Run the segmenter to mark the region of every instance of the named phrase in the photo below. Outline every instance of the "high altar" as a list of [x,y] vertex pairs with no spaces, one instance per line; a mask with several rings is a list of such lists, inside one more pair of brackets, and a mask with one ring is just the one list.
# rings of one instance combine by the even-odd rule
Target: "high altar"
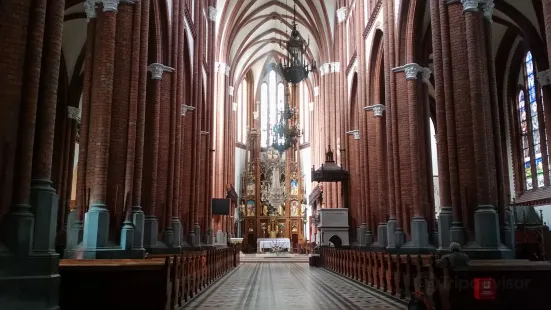
[[304,192],[302,186],[302,177],[298,160],[298,151],[292,148],[280,154],[279,152],[272,148],[260,149],[257,139],[260,134],[254,129],[249,133],[247,164],[242,176],[243,183],[239,211],[243,241],[243,250],[250,253],[275,248],[292,251],[304,242],[304,229],[305,217]]

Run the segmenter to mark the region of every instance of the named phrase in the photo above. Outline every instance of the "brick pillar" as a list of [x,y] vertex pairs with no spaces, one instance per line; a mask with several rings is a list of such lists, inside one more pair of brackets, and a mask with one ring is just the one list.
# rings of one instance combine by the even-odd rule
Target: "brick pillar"
[[188,107],[184,103],[184,94],[185,66],[184,57],[186,57],[184,47],[186,38],[185,33],[185,23],[183,23],[185,16],[183,3],[178,6],[177,14],[179,22],[177,23],[179,28],[178,33],[178,37],[175,52],[177,56],[175,65],[177,69],[177,76],[174,80],[176,81],[176,120],[175,153],[175,170],[173,186],[173,205],[171,225],[174,232],[174,246],[178,247],[182,246],[183,230],[180,210],[181,206],[181,189],[183,185],[181,174],[182,168],[182,148],[184,143],[182,130],[184,117]]
[[133,190],[132,193],[132,220],[135,229],[133,246],[139,249],[143,249],[144,237],[144,227],[145,215],[142,209],[142,186],[144,166],[144,146],[145,124],[146,114],[148,69],[147,69],[149,33],[149,18],[150,4],[149,0],[142,0],[136,5],[141,6],[140,15],[140,21],[136,19],[136,23],[140,24],[139,31],[140,35],[139,56],[139,70],[137,107],[136,136],[134,164]]
[[174,68],[158,63],[148,65],[148,69],[151,73],[151,79],[150,83],[151,95],[148,95],[148,101],[146,111],[146,133],[144,142],[144,160],[148,165],[144,172],[144,186],[147,190],[143,193],[145,217],[144,224],[144,248],[149,249],[156,247],[158,239],[158,219],[156,215],[158,213],[157,206],[158,201],[157,196],[158,171],[159,157],[160,112],[162,81],[165,72],[173,72]]
[[97,18],[96,47],[95,60],[96,64],[93,68],[92,85],[91,89],[89,127],[87,143],[88,160],[86,169],[89,188],[89,199],[90,206],[88,211],[85,215],[83,244],[86,249],[94,249],[107,246],[109,231],[109,220],[110,214],[107,204],[107,184],[109,153],[109,140],[111,117],[111,107],[113,91],[113,77],[115,52],[116,16],[117,7],[103,6],[103,12],[98,12]]
[[[411,244],[406,244],[407,247],[420,248],[425,248],[429,246],[428,233],[428,226],[425,217],[424,207],[427,205],[423,200],[423,177],[421,167],[425,163],[420,160],[421,131],[420,126],[423,120],[421,102],[419,94],[421,85],[419,85],[420,80],[418,78],[419,74],[423,73],[423,68],[413,62],[392,70],[395,72],[405,71],[405,79],[406,79],[409,122],[409,143],[410,159],[409,164],[411,168],[411,189],[413,216],[411,219]],[[429,77],[423,77],[425,80]]]
[[[135,124],[135,117],[129,114],[133,113],[136,102],[130,102],[131,88],[131,82],[133,67],[139,65],[132,62],[133,40],[133,14],[134,6],[127,3],[120,3],[116,17],[116,31],[113,82],[113,97],[110,111],[111,122],[109,138],[109,156],[107,185],[107,204],[110,208],[110,240],[119,240],[129,249],[133,248],[129,241],[133,241],[133,227],[127,224],[122,231],[120,225],[125,219],[126,203],[130,210],[132,183],[132,168],[134,163],[132,159],[129,163],[129,157],[133,158],[134,148],[128,146],[129,138],[134,145],[134,126],[128,124]],[[127,185],[126,180],[131,181]],[[124,236],[120,235],[124,230]]]
[[[126,55],[131,54],[130,62],[125,64],[130,66],[125,77],[129,81],[128,98],[128,131],[126,141],[126,156],[124,200],[123,210],[124,222],[121,231],[120,245],[122,249],[129,250],[133,248],[142,249],[143,220],[135,226],[134,222],[136,207],[140,207],[134,205],[134,191],[142,189],[136,187],[135,178],[141,178],[141,167],[137,168],[136,160],[138,149],[138,136],[140,133],[138,130],[141,110],[140,91],[141,78],[140,74],[145,74],[145,63],[141,64],[141,59],[142,11],[142,1],[138,1],[135,6],[126,8],[132,11],[132,22],[127,21],[123,24],[127,32],[132,32],[132,38],[131,45],[125,48]],[[131,15],[128,11],[126,14]],[[139,147],[143,147],[142,143]]]
[[180,29],[180,3],[177,1],[173,3],[172,14],[173,27],[171,28],[172,32],[171,36],[172,40],[171,53],[171,66],[177,68],[177,74],[173,75],[171,81],[169,89],[170,99],[168,108],[168,143],[167,184],[166,207],[163,220],[164,222],[163,241],[166,246],[171,247],[180,247],[175,242],[175,232],[172,223],[176,201],[175,196],[176,191],[174,186],[176,173],[176,165],[177,129],[181,112],[178,108],[178,98],[177,94],[178,88],[178,80],[180,68],[178,68],[178,62],[180,41],[179,33]]
[[[509,222],[512,215],[508,208],[509,202],[508,198],[509,186],[505,176],[507,172],[506,158],[506,153],[503,144],[506,138],[502,131],[501,125],[502,121],[506,119],[499,102],[496,75],[495,63],[492,46],[492,18],[494,6],[493,0],[483,2],[484,18],[484,47],[486,63],[488,74],[489,95],[491,106],[492,127],[494,140],[495,173],[497,184],[497,204],[500,227],[501,238],[506,246],[513,250],[514,246],[514,233],[511,228],[514,224]],[[546,139],[541,139],[542,152],[542,156],[544,164],[544,175],[549,176],[549,167],[547,163],[547,150]],[[545,137],[545,130],[543,125],[540,128],[541,137]],[[543,111],[538,111],[541,124],[543,119]],[[545,177],[545,185],[549,185],[549,178]]]
[[88,159],[88,149],[90,114],[92,88],[92,83],[94,72],[95,55],[96,43],[96,28],[97,24],[96,15],[96,6],[86,1],[84,5],[88,22],[87,29],[86,52],[84,66],[83,92],[82,96],[79,147],[79,155],[77,167],[78,175],[77,173],[75,215],[70,214],[68,220],[68,226],[70,227],[67,232],[66,250],[71,250],[81,243],[83,238],[83,230],[84,212],[89,208],[89,187],[87,167],[92,158]]
[[550,64],[551,62],[551,0],[542,0],[543,9],[543,13],[545,28],[545,37],[547,45],[548,60]]
[[430,5],[432,37],[434,70],[436,113],[436,135],[437,151],[438,173],[438,184],[440,199],[440,211],[438,221],[438,235],[439,237],[438,244],[440,248],[448,248],[450,241],[450,236],[449,232],[452,222],[451,193],[450,190],[450,175],[448,151],[448,139],[447,141],[448,127],[446,117],[446,106],[443,57],[443,41],[441,27],[440,9],[439,5],[441,1],[435,0],[431,0]]
[[[12,133],[13,137],[8,136],[8,141],[2,148],[11,149],[12,142],[16,147],[15,154],[13,176],[12,208],[8,220],[7,244],[16,254],[27,255],[33,246],[33,235],[34,216],[31,212],[31,204],[35,202],[31,200],[31,182],[33,166],[33,152],[37,111],[37,102],[39,98],[39,92],[47,1],[41,0],[32,4],[27,1],[19,1],[19,3],[12,3],[8,1],[5,11],[15,15],[19,20],[13,20],[11,25],[4,32],[13,32],[13,26],[20,23],[27,32],[20,33],[22,39],[8,37],[1,43],[8,52],[5,59],[13,59],[14,52],[26,56],[20,60],[14,60],[13,64],[6,63],[4,74],[16,77],[13,82],[8,80],[4,81],[1,86],[5,89],[2,92],[9,108],[5,111],[8,115],[18,110],[19,124],[11,123],[18,130],[14,132],[7,127],[5,132]],[[6,149],[2,157],[10,155]],[[14,91],[18,90],[20,94],[12,93],[9,88]],[[17,16],[20,11],[23,16]],[[6,122],[13,122],[7,118]],[[5,16],[10,21],[9,16]]]
[[491,103],[488,91],[488,71],[484,61],[486,55],[483,54],[484,50],[483,21],[483,16],[479,11],[479,0],[462,0],[466,32],[466,40],[470,93],[470,100],[473,126],[475,166],[476,184],[476,208],[473,214],[469,212],[469,217],[473,218],[475,238],[476,244],[480,247],[498,250],[501,244],[499,228],[498,217],[495,209],[496,205],[497,192],[495,184],[495,176],[494,137],[492,130],[491,113]]
[[58,203],[58,197],[52,186],[51,178],[54,134],[56,113],[57,97],[61,51],[61,42],[63,25],[64,1],[56,1],[48,4],[44,33],[44,44],[42,54],[42,68],[36,123],[36,128],[34,140],[34,152],[32,166],[32,177],[30,190],[32,211],[35,216],[35,222],[33,244],[33,251],[46,254],[53,254],[55,250],[55,244]]

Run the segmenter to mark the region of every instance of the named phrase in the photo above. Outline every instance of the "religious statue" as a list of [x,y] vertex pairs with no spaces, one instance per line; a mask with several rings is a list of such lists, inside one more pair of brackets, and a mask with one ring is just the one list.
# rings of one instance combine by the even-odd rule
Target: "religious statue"
[[291,216],[299,216],[299,214],[298,201],[294,200],[291,203]]
[[263,208],[263,212],[264,216],[268,216],[269,214],[269,210],[267,204],[264,204]]
[[242,201],[240,206],[239,209],[239,217],[241,218],[246,216],[246,209],[244,201]]
[[280,204],[278,208],[278,215],[280,216],[284,216],[284,204]]

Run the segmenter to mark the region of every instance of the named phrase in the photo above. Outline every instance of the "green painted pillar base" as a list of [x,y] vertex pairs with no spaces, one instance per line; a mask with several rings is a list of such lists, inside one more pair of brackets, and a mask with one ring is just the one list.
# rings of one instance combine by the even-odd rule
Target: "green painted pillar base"
[[55,245],[57,222],[59,199],[54,188],[51,187],[52,183],[50,180],[35,180],[37,179],[31,181],[31,191],[30,193],[31,209],[35,217],[33,247],[33,252],[42,254],[49,253],[55,253]]
[[84,248],[89,249],[97,249],[104,248],[108,246],[109,225],[109,220],[110,216],[108,210],[104,204],[92,204],[89,210],[85,215],[84,228],[83,244]]

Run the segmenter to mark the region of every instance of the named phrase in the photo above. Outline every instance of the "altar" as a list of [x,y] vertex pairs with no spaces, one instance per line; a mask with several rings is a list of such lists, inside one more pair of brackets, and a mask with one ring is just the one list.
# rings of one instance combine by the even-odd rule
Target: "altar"
[[289,238],[258,238],[257,241],[257,251],[258,253],[262,253],[264,249],[271,249],[275,247],[277,247],[281,249],[287,249],[290,253],[291,249],[291,242]]

